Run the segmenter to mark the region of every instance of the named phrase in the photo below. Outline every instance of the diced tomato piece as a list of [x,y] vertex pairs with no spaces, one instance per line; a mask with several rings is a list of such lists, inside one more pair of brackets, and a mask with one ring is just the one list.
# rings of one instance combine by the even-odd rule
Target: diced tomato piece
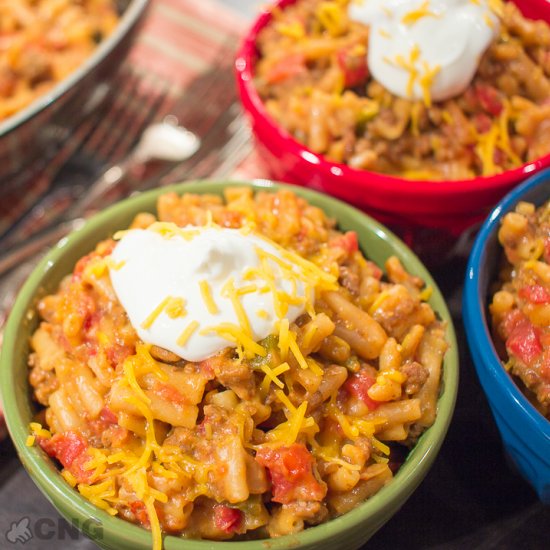
[[358,239],[356,231],[348,231],[342,235],[330,240],[329,246],[333,248],[340,248],[345,249],[346,253],[350,254],[359,250]]
[[81,278],[83,272],[85,268],[92,259],[98,257],[105,257],[111,254],[114,249],[116,242],[112,241],[105,244],[100,253],[94,251],[84,256],[78,260],[73,271],[73,280]]
[[225,360],[223,356],[219,355],[215,355],[198,363],[198,367],[203,374],[208,377],[209,380],[214,378],[216,373],[221,371],[223,368]]
[[78,260],[73,271],[73,279],[79,279],[82,275],[83,271],[92,259],[98,255],[94,251],[84,256]]
[[550,383],[550,347],[546,347],[543,352],[541,364],[540,369],[540,373],[541,377],[546,381],[544,382]]
[[135,501],[131,502],[129,506],[131,511],[138,521],[139,521],[141,525],[148,527],[150,523],[147,511],[145,504],[141,501]]
[[131,355],[135,354],[135,346],[126,345],[122,344],[114,344],[113,346],[109,346],[105,351],[108,360],[111,365],[116,368],[119,364],[123,363],[125,359]]
[[119,433],[119,437],[124,437],[126,430],[118,425],[118,417],[107,407],[105,407],[100,411],[98,419],[89,420],[88,426],[92,433],[100,437],[109,431],[114,433],[113,428],[120,428],[121,432]]
[[337,52],[337,61],[344,75],[344,85],[349,88],[357,86],[366,82],[369,76],[366,55],[362,54],[358,55],[354,54],[348,49],[343,49]]
[[373,262],[369,260],[366,261],[366,262],[370,276],[371,276],[379,280],[382,278],[383,273],[379,266],[378,266]]
[[306,70],[305,58],[303,54],[296,54],[289,56],[282,59],[273,65],[265,75],[265,79],[268,84],[274,84],[279,83],[289,78],[305,72]]
[[520,309],[514,309],[505,314],[503,319],[502,324],[503,333],[505,338],[508,338],[511,334],[518,326],[527,324],[530,322]]
[[298,500],[313,501],[321,501],[326,493],[326,486],[316,479],[313,472],[313,457],[303,444],[295,443],[289,446],[282,446],[274,449],[266,447],[259,449],[256,455],[256,460],[268,469],[271,477],[272,485],[273,501],[285,504]]
[[52,438],[45,440],[41,443],[41,446],[49,455],[58,459],[64,467],[68,468],[79,455],[87,449],[88,445],[86,440],[80,435],[74,432],[70,431],[63,434],[55,434]]
[[49,439],[39,439],[39,444],[48,455],[57,459],[62,464],[64,468],[70,471],[76,478],[80,482],[89,481],[92,472],[85,469],[84,465],[90,460],[90,456],[87,452],[88,444],[84,437],[74,432],[70,431],[63,434],[56,434]]
[[347,379],[343,385],[343,389],[347,391],[349,395],[351,395],[359,399],[365,403],[370,410],[376,409],[380,404],[380,403],[371,399],[368,393],[369,388],[375,383],[375,378],[370,375],[364,368],[358,372],[353,374]]
[[542,348],[539,337],[539,332],[530,322],[518,324],[511,333],[506,342],[506,348],[509,354],[513,355],[519,359],[528,366],[542,353]]
[[503,108],[503,104],[498,91],[492,86],[484,84],[477,84],[475,88],[476,96],[483,109],[490,114],[494,116],[499,116]]
[[[98,311],[88,311],[85,316],[85,319],[83,324],[83,328],[85,332],[90,332],[94,328],[98,326],[100,318],[100,315]],[[91,306],[92,305],[94,310],[95,310],[95,305],[90,297]]]
[[188,403],[183,394],[174,386],[170,384],[166,384],[161,382],[156,382],[154,388],[155,393],[160,396],[164,400],[176,404],[180,405],[184,405]]
[[217,528],[226,533],[234,533],[239,529],[242,522],[242,517],[243,515],[241,510],[224,505],[216,505],[214,508],[214,522]]
[[479,133],[485,133],[489,131],[491,127],[492,123],[491,124],[491,119],[487,114],[483,113],[477,113],[474,117],[473,121],[476,129]]
[[501,149],[496,148],[493,153],[493,161],[495,165],[501,166],[505,163],[507,156]]
[[118,424],[118,419],[116,415],[106,406],[100,411],[100,412],[99,416],[101,420],[108,424]]
[[523,287],[518,291],[518,295],[522,298],[534,304],[545,304],[550,303],[550,291],[545,287],[541,285],[536,284],[532,285],[527,285]]

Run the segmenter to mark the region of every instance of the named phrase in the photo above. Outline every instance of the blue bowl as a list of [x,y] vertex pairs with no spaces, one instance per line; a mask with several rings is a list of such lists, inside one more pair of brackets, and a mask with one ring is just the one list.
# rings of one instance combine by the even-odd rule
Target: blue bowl
[[505,451],[522,475],[533,487],[543,503],[550,504],[550,421],[537,411],[506,372],[493,344],[487,319],[490,286],[498,274],[498,261],[502,251],[497,235],[503,216],[514,209],[518,201],[527,201],[540,205],[550,198],[550,168],[530,178],[507,195],[497,204],[483,224],[475,240],[467,265],[463,297],[463,320],[468,343],[479,380],[487,398],[500,433]]

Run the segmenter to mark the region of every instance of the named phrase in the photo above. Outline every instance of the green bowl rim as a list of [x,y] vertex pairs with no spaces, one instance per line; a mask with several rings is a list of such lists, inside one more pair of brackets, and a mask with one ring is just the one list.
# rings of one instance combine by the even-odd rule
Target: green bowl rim
[[[344,202],[313,190],[263,179],[249,180],[197,180],[160,187],[118,202],[91,218],[80,228],[58,242],[37,265],[22,287],[6,324],[0,361],[0,395],[3,401],[7,426],[21,461],[39,488],[63,516],[56,502],[60,498],[69,507],[74,518],[96,520],[102,527],[106,540],[123,538],[139,547],[147,547],[151,540],[151,532],[120,518],[111,516],[88,501],[66,483],[55,466],[38,447],[26,447],[28,428],[20,422],[15,393],[10,390],[12,386],[11,367],[13,360],[13,345],[17,340],[18,328],[28,314],[28,306],[39,291],[41,280],[69,248],[113,218],[130,210],[136,213],[146,209],[148,204],[161,194],[171,192],[216,193],[228,186],[249,186],[256,190],[287,188],[322,209],[335,209],[346,218],[344,224],[350,226],[360,225],[366,227],[383,240],[389,242],[405,265],[414,265],[413,272],[434,288],[430,301],[439,301],[436,310],[440,317],[447,322],[447,337],[450,345],[444,360],[441,392],[438,401],[436,420],[413,447],[391,483],[357,507],[341,516],[293,535],[287,535],[280,538],[230,542],[188,539],[174,536],[164,536],[164,549],[228,550],[250,550],[267,547],[272,549],[297,547],[330,539],[372,516],[378,521],[378,529],[387,521],[376,517],[391,503],[397,511],[423,479],[441,447],[453,415],[458,387],[459,360],[456,336],[452,319],[440,290],[428,271],[416,255],[391,231],[368,215]],[[421,476],[415,476],[416,468],[421,468]],[[94,538],[94,531],[86,533]]]

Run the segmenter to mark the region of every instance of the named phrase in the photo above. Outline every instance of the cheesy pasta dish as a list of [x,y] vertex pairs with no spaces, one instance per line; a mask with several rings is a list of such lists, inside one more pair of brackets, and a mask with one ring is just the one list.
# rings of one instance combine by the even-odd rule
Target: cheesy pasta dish
[[252,192],[248,187],[229,187],[224,196],[165,193],[157,202],[158,215],[139,213],[130,228],[101,243],[79,261],[56,292],[41,299],[37,307],[42,320],[31,339],[30,380],[36,401],[43,407],[32,427],[27,445],[37,444],[59,463],[64,479],[99,508],[151,530],[156,550],[161,547],[162,533],[217,540],[276,537],[297,532],[349,511],[392,481],[406,451],[435,420],[443,359],[447,349],[446,327],[427,302],[432,289],[406,271],[397,257],[389,257],[382,269],[362,254],[354,231],[343,232],[320,210],[288,190]]
[[257,40],[258,59],[255,65],[255,85],[271,118],[306,147],[333,162],[346,164],[351,167],[414,179],[461,179],[498,174],[550,153],[550,26],[545,22],[526,19],[513,3],[496,0],[409,0],[299,0],[272,9],[272,20],[259,32]]
[[118,22],[118,15],[115,0],[0,0],[0,120],[7,118],[27,106],[71,73],[87,59],[99,43],[112,33]]
[[546,418],[550,419],[550,200],[537,209],[533,203],[519,202],[514,211],[504,215],[498,235],[499,241],[503,248],[506,259],[500,273],[490,307],[491,320],[499,352],[505,362],[505,367],[531,402]]

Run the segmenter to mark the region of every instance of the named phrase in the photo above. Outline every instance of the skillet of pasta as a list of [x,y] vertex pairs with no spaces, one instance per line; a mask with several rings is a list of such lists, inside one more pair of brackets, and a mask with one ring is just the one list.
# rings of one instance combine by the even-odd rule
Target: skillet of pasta
[[129,229],[101,242],[77,263],[55,293],[46,296],[37,304],[41,322],[31,338],[30,382],[41,411],[30,427],[28,445],[38,445],[57,461],[65,480],[98,508],[152,530],[155,549],[161,547],[162,533],[215,540],[276,537],[297,532],[349,511],[390,483],[409,449],[434,421],[446,348],[445,326],[427,302],[431,290],[417,277],[407,273],[397,257],[389,257],[382,269],[364,256],[353,231],[341,232],[327,215],[289,190],[252,192],[248,187],[228,187],[223,196],[167,193],[159,197],[156,215],[139,213]]
[[91,54],[100,42],[110,35],[118,23],[119,18],[116,0],[0,0],[0,121],[18,112],[56,85],[83,63]]

